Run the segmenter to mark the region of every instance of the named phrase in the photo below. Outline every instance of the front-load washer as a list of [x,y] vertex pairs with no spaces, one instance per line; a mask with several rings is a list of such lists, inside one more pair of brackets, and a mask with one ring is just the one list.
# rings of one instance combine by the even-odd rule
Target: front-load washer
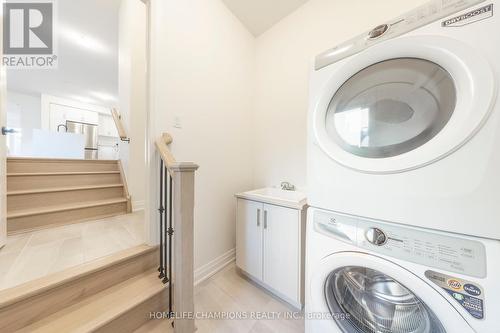
[[466,236],[459,236],[455,234],[361,218],[312,208],[308,212],[306,272],[306,333],[473,333],[499,333],[498,318],[500,311],[500,289],[497,284],[500,273],[500,261],[493,255],[500,253],[500,241]]
[[500,18],[494,9],[499,5],[499,0],[436,0],[374,29],[318,56],[311,76],[308,155],[308,198],[310,206],[361,216],[469,235],[500,239],[500,104],[497,99],[500,70]]

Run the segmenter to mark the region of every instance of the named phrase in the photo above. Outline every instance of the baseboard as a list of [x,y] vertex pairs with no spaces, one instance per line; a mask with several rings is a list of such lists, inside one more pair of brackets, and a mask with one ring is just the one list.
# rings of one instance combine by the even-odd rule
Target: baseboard
[[133,201],[132,204],[132,211],[135,212],[144,210],[145,206],[145,201],[143,200],[141,201]]
[[195,270],[194,273],[194,284],[196,285],[204,281],[214,275],[228,265],[234,261],[236,257],[236,249],[232,249],[217,258]]

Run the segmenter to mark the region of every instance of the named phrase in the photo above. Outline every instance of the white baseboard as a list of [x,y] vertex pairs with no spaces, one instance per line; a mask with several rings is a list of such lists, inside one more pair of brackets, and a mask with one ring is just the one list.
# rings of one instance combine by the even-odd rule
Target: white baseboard
[[236,249],[231,249],[231,250],[222,255],[208,263],[202,266],[194,271],[194,284],[196,285],[204,281],[214,275],[228,265],[235,261],[236,257]]
[[143,200],[141,201],[132,201],[132,211],[135,212],[144,210],[145,206],[145,201]]

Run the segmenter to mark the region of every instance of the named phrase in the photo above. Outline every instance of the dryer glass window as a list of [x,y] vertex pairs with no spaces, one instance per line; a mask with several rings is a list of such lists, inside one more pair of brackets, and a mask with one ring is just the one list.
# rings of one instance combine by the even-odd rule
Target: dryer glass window
[[434,63],[426,60],[413,58],[400,58],[380,62],[362,70],[345,82],[332,98],[326,116],[326,127],[328,135],[345,150],[357,156],[369,158],[386,158],[400,155],[418,148],[433,138],[443,129],[450,119],[456,106],[456,88],[452,77],[446,70]]
[[443,333],[446,331],[433,312],[420,299],[404,286],[392,278],[380,272],[365,267],[344,267],[331,273],[327,279],[325,286],[325,295],[330,312],[344,332],[369,333]]

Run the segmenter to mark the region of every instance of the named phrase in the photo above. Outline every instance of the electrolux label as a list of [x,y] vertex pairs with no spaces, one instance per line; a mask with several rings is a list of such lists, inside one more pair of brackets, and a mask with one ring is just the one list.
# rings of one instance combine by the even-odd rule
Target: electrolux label
[[459,27],[474,23],[485,19],[493,17],[493,10],[494,4],[489,4],[489,5],[479,8],[461,15],[454,17],[442,22],[442,27]]

